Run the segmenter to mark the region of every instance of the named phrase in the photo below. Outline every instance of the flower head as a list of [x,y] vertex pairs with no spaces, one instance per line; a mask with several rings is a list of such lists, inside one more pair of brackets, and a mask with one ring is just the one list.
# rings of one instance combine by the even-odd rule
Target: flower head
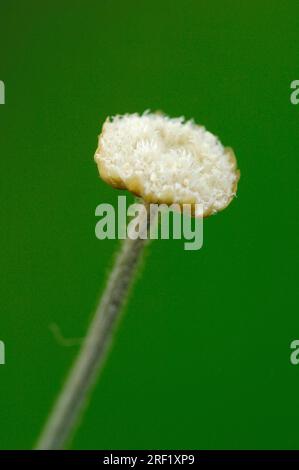
[[204,217],[210,215],[225,208],[231,201],[236,192],[239,175],[233,150],[223,146],[216,136],[207,131],[204,127],[196,125],[193,121],[186,121],[182,118],[170,118],[166,115],[146,113],[142,115],[134,114],[119,115],[106,120],[99,138],[99,143],[95,158],[102,179],[115,188],[127,189],[149,203],[184,204],[202,204]]

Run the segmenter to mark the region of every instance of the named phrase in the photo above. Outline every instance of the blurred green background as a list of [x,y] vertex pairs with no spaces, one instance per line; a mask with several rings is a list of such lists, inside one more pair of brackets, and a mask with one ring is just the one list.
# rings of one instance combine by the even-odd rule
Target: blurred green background
[[0,367],[0,449],[31,449],[79,347],[60,345],[48,326],[57,324],[66,338],[83,337],[104,283],[118,242],[97,240],[94,234],[96,206],[102,202],[116,203],[118,192],[100,182],[93,159],[100,127],[108,114],[160,109],[172,116],[192,117],[235,149],[241,173],[238,196],[226,211],[204,221],[204,247],[196,252],[183,250],[183,241],[156,241],[150,245],[147,261],[130,298],[101,380],[97,383],[90,404],[70,447],[74,449],[298,449],[298,409],[299,366],[290,365],[290,341],[299,338],[298,296],[298,233],[299,107],[290,104],[290,82],[299,78],[299,1],[256,0],[252,2],[187,0],[69,1],[0,1],[0,78],[6,84],[6,105],[0,106],[1,228],[0,337],[6,344],[6,365]]

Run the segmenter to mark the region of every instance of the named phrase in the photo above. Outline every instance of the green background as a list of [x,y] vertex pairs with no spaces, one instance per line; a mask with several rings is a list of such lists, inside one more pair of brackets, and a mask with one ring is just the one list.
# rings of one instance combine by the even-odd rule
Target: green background
[[78,350],[78,346],[65,347],[56,340],[48,325],[57,324],[66,338],[83,337],[115,253],[117,241],[100,241],[95,238],[95,207],[102,202],[116,203],[118,192],[100,182],[93,158],[101,126],[107,115],[151,109],[195,119],[235,149],[241,173],[238,195],[227,210],[204,221],[204,247],[196,252],[183,250],[183,241],[156,241],[150,245],[147,261],[128,304],[106,367],[70,447],[76,449],[261,449],[298,449],[299,392],[299,368],[290,364],[290,342],[299,337],[298,296],[298,234],[299,106],[290,104],[290,82],[298,78],[299,1],[211,1],[189,0],[113,1],[0,1],[0,79],[6,83],[6,105],[0,106],[1,228],[0,337],[6,344],[6,365],[0,367],[0,449],[31,449],[55,397]]

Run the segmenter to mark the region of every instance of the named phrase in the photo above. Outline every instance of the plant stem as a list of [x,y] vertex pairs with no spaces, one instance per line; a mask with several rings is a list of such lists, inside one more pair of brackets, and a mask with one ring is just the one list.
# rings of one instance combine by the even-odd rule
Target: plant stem
[[[123,240],[121,248],[118,254],[113,268],[108,279],[107,285],[79,353],[65,384],[57,400],[36,446],[36,450],[61,449],[70,436],[73,430],[82,409],[87,400],[89,392],[102,368],[109,347],[111,343],[116,322],[120,316],[121,310],[133,281],[141,255],[147,240],[140,237],[134,240],[129,238]],[[149,206],[146,206],[145,214],[140,220],[143,233],[148,234],[150,229],[151,217]]]

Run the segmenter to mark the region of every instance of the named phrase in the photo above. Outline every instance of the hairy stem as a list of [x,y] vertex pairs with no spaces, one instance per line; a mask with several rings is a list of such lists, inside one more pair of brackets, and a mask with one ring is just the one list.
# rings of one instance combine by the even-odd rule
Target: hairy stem
[[[107,285],[79,353],[63,388],[56,402],[37,444],[36,449],[61,449],[70,436],[77,421],[80,413],[88,397],[90,390],[101,370],[113,336],[115,325],[120,315],[122,307],[132,284],[143,249],[147,240],[140,237],[134,240],[129,238],[123,240],[121,248],[118,254],[113,268],[108,279]],[[145,213],[140,219],[140,226],[145,235],[150,231],[150,211],[147,206]]]

